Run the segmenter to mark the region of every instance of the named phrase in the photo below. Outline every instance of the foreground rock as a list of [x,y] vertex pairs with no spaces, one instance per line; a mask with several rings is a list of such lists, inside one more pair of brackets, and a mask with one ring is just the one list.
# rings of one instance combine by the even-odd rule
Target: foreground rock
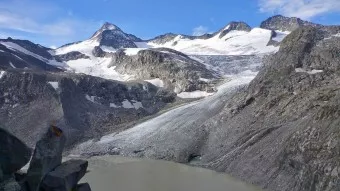
[[78,181],[85,175],[88,164],[88,162],[87,161],[79,160],[71,160],[66,162],[65,162],[46,175],[42,183],[41,184],[41,188],[44,190],[58,190],[62,191],[79,190],[88,190],[88,185],[79,185],[80,188],[76,189]]
[[27,164],[30,159],[31,155],[31,151],[24,143],[14,136],[5,130],[0,128],[0,182],[4,176],[8,175],[12,175],[17,171]]
[[49,191],[61,190],[66,191],[76,190],[91,191],[91,189],[88,184],[83,184],[77,185],[79,180],[85,175],[87,169],[88,163],[87,161],[79,160],[72,160],[62,163],[62,155],[66,139],[65,135],[61,129],[53,125],[48,128],[47,132],[36,145],[27,173],[17,172],[20,169],[27,163],[30,157],[30,150],[20,141],[15,137],[8,133],[4,130],[0,129],[0,175],[0,191],[38,191],[42,190]]
[[53,126],[48,129],[46,134],[42,138],[42,139],[37,142],[32,159],[31,160],[26,179],[28,184],[29,190],[36,190],[40,187],[40,183],[46,174],[50,172],[61,164],[62,158],[62,154],[66,140],[66,138],[61,129]]

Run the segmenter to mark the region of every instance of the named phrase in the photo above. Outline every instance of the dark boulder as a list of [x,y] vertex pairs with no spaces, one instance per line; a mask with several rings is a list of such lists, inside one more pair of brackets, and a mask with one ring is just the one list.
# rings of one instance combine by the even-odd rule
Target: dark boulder
[[[65,162],[59,166],[54,170],[47,174],[41,184],[41,189],[44,190],[50,190],[67,191],[74,190],[77,186],[78,182],[85,174],[88,166],[88,162],[83,160],[71,160],[66,162]],[[86,185],[82,186],[84,190],[85,190]]]
[[8,174],[12,174],[19,170],[28,163],[29,160],[31,156],[31,151],[24,143],[14,136],[5,130],[0,128],[0,181],[1,179],[1,174],[5,175]]
[[42,138],[42,139],[37,142],[36,146],[27,174],[27,181],[30,190],[34,191],[38,189],[41,181],[45,175],[54,169],[61,164],[62,158],[62,154],[63,150],[66,140],[65,136],[62,131],[62,130],[54,126],[50,126],[46,134]]

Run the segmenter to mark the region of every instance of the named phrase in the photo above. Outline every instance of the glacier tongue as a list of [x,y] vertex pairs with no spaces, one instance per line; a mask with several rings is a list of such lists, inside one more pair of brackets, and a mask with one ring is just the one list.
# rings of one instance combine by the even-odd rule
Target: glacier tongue
[[[257,74],[256,70],[250,71],[248,66],[253,64],[253,57],[249,56],[248,64],[240,65],[237,72],[225,71],[228,75],[230,79],[220,86],[217,93],[211,96],[171,110],[159,116],[149,120],[134,127],[118,133],[116,132],[112,134],[104,136],[98,141],[92,140],[79,145],[72,151],[72,154],[87,154],[91,155],[95,153],[100,155],[119,151],[119,154],[133,156],[136,151],[143,151],[146,156],[156,158],[159,153],[163,154],[168,151],[173,152],[179,152],[188,149],[193,145],[200,145],[196,142],[202,141],[204,134],[204,129],[196,129],[204,122],[220,112],[230,95],[241,87],[247,85]],[[240,58],[236,57],[234,61],[238,63]],[[233,58],[229,58],[232,63]],[[260,66],[261,62],[256,64]],[[226,66],[225,70],[229,70]],[[243,57],[242,59],[247,59]]]

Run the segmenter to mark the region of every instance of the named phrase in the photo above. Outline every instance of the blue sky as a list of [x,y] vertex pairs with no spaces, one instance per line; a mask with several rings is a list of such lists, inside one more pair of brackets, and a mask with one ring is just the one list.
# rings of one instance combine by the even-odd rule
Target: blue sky
[[115,24],[121,28],[126,32],[134,34],[140,38],[147,39],[169,32],[185,34],[191,34],[198,35],[203,33],[216,31],[224,26],[231,21],[244,21],[253,27],[259,26],[260,22],[275,14],[281,14],[287,16],[295,16],[318,23],[327,24],[340,24],[340,0],[235,0],[208,0],[136,0],[0,0],[0,38],[6,38],[9,36],[16,38],[25,39],[47,46],[59,46],[67,43],[86,39],[92,35],[105,21]]

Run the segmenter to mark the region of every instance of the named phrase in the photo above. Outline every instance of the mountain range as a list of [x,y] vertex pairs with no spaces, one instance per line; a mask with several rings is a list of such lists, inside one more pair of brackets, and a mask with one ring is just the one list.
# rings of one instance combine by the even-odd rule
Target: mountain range
[[149,40],[144,40],[127,33],[114,24],[106,23],[87,40],[67,44],[53,50],[26,40],[0,39],[0,125],[32,148],[45,131],[46,127],[52,124],[63,130],[68,138],[66,155],[92,156],[109,154],[160,159],[200,166],[227,173],[268,190],[340,190],[339,141],[339,97],[340,27],[316,24],[296,18],[291,18],[278,15],[265,20],[256,29],[243,22],[231,22],[214,33],[196,36],[168,33]]

